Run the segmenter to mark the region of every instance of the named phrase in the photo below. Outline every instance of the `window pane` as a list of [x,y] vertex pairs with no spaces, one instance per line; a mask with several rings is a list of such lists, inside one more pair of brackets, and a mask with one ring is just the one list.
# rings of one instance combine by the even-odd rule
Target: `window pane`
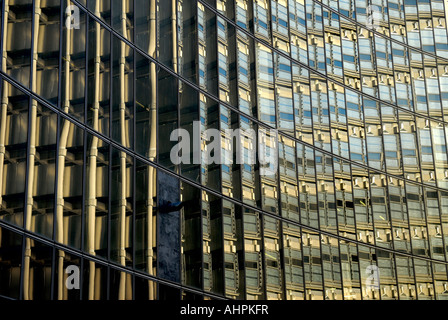
[[31,88],[36,91],[35,92],[55,105],[57,104],[58,98],[59,63],[59,47],[60,25],[60,3],[51,1],[41,2],[34,1],[36,7],[40,2],[41,6],[40,22],[38,30],[34,30],[37,35],[37,65],[36,74],[36,87]]
[[30,145],[30,153],[28,165],[28,169],[29,175],[28,179],[27,200],[27,206],[25,228],[52,239],[53,233],[54,204],[55,194],[56,153],[57,121],[57,115],[45,107],[33,100],[31,108]]
[[[84,121],[85,117],[85,97],[86,75],[86,22],[87,18],[85,13],[79,9],[79,28],[67,28],[66,23],[63,23],[62,42],[61,89],[61,108],[67,113],[71,114],[80,121]],[[64,0],[64,9],[69,5],[73,5],[73,3],[67,0]],[[66,19],[70,19],[66,12]]]
[[108,228],[109,196],[109,146],[101,140],[94,136],[88,135],[87,140],[87,151],[86,158],[87,164],[86,169],[85,192],[85,207],[84,228],[85,232],[84,249],[87,253],[107,258]]
[[31,52],[32,30],[33,8],[33,0],[25,0],[15,3],[10,3],[9,10],[9,14],[4,17],[6,23],[4,24],[5,28],[4,33],[6,35],[3,39],[3,48],[7,55],[7,60],[2,63],[2,68],[9,75],[25,86],[30,88]]
[[133,266],[133,213],[134,207],[133,194],[134,169],[133,162],[133,158],[128,155],[124,152],[113,148],[112,151],[111,176],[110,189],[111,187],[110,238],[110,259],[118,263],[123,266]]
[[27,157],[28,123],[29,98],[19,90],[4,81],[2,84],[2,100],[0,120],[1,124],[0,144],[6,147],[0,154],[0,167],[2,187],[1,198],[1,205],[0,218],[4,221],[23,227],[23,222],[25,191],[25,180]]
[[61,250],[56,250],[56,255],[55,274],[53,283],[54,291],[54,300],[80,300],[81,273],[80,274],[81,266],[81,258],[77,256],[67,253]]
[[112,138],[123,146],[129,148],[134,147],[134,88],[134,51],[127,45],[116,37],[113,37],[113,43],[112,84]]
[[88,59],[88,102],[87,123],[95,130],[105,135],[109,135],[110,119],[110,89],[111,47],[111,37],[110,32],[101,26],[91,18],[89,18],[89,29],[88,33],[89,41],[88,50],[89,54]]
[[101,264],[96,263],[88,260],[84,260],[83,263],[82,288],[83,292],[83,300],[107,300],[108,280],[108,270],[106,266]]
[[61,118],[58,154],[57,200],[56,233],[56,241],[80,249],[81,247],[81,226],[83,190],[84,139],[84,131],[80,128],[68,120]]
[[133,300],[133,278],[131,274],[111,268],[109,270],[110,277],[109,275],[109,300]]
[[22,236],[0,227],[0,296],[4,296],[16,299],[19,299],[21,270],[22,262]]
[[53,248],[26,237],[25,242],[25,254],[23,270],[23,300],[51,300],[52,271]]

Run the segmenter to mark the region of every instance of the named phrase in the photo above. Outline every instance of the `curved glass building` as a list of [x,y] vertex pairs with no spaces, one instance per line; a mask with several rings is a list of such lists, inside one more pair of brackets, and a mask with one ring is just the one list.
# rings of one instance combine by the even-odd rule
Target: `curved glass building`
[[114,300],[201,299],[297,300],[448,300],[448,67],[447,2],[435,0],[0,0],[1,42],[0,97],[0,299],[39,300]]

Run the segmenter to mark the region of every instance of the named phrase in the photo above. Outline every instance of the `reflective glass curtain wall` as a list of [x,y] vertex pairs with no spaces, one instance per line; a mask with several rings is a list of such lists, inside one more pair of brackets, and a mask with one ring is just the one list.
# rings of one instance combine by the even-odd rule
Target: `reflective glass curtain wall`
[[[1,42],[0,101],[0,298],[24,299],[143,300],[163,299],[404,300],[448,300],[448,117],[448,11],[443,0],[110,0],[0,0]],[[259,158],[251,162],[250,151],[263,145],[278,160],[269,176]],[[67,287],[68,269],[79,276],[79,286]],[[183,161],[173,161],[173,152],[180,140],[185,147],[176,156]],[[243,161],[238,161],[237,145],[241,146]]]

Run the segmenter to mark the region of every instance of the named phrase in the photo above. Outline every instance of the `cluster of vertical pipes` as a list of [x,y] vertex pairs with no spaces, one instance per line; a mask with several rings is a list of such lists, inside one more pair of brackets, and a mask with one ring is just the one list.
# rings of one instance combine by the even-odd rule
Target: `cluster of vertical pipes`
[[[99,139],[93,135],[89,149],[89,157],[87,175],[88,192],[86,197],[87,237],[87,253],[95,255],[96,194],[97,160]],[[63,243],[64,225],[64,180],[65,164],[70,126],[70,121],[64,118],[59,142],[57,172],[56,234],[56,242]],[[30,231],[32,222],[34,178],[36,147],[37,101],[32,100],[30,113],[30,134],[28,164],[28,182],[26,192],[25,228]],[[146,228],[147,232],[146,245],[146,261],[148,274],[154,275],[153,265],[154,257],[153,249],[154,243],[154,233],[153,214],[156,177],[154,167],[148,166],[147,175],[148,183],[146,209]],[[126,152],[120,152],[120,170],[121,184],[119,206],[119,263],[125,267],[126,261],[125,237],[126,233]],[[93,117],[92,127],[95,131],[99,131],[100,85],[101,45],[101,26],[96,21],[95,26],[94,88]],[[150,62],[150,76],[151,100],[149,108],[151,115],[151,133],[149,149],[147,156],[150,161],[155,161],[156,156],[157,86],[157,73],[155,64]],[[126,97],[125,78],[126,44],[121,42],[119,66],[120,92],[120,129],[121,143],[126,146]],[[34,17],[32,49],[32,63],[31,68],[32,76],[31,91],[37,91],[37,70],[39,30],[41,11],[41,0],[34,0]],[[72,32],[70,28],[65,28],[64,84],[65,88],[65,98],[62,102],[63,112],[69,113],[70,102],[69,97],[70,88],[71,40]],[[3,85],[2,90],[0,134],[0,182],[3,180],[8,100],[8,85]],[[23,292],[25,301],[32,299],[30,279],[31,239],[26,238],[23,283]],[[156,0],[150,0],[149,30],[150,28],[148,55],[156,57]],[[63,250],[58,250],[57,272],[58,276],[57,296],[58,300],[64,299],[64,260],[65,256]],[[172,14],[173,68],[177,73],[177,41],[176,0],[172,0]],[[95,262],[89,261],[88,297],[89,301],[95,299]],[[121,271],[118,297],[121,301],[126,298],[126,273]],[[126,23],[126,2],[123,0],[121,10],[121,24],[124,38],[129,39]],[[3,30],[7,35],[9,0],[5,0],[5,16]],[[149,300],[154,299],[156,290],[154,282],[149,281]],[[6,71],[7,55],[5,46],[2,53],[2,68]],[[94,14],[100,16],[100,2],[96,1]],[[0,206],[2,202],[2,190],[0,190]],[[70,6],[72,2],[68,1],[66,5]],[[67,12],[67,19],[72,13]]]

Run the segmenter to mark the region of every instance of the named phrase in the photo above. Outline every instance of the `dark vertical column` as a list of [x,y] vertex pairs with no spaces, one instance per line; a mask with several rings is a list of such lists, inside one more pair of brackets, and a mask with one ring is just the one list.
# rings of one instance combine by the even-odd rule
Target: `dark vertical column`
[[159,7],[158,16],[158,26],[159,30],[158,47],[158,53],[159,61],[173,70],[173,40],[172,19],[178,19],[172,16],[172,0],[164,0],[158,2]]
[[182,62],[179,68],[180,74],[194,83],[198,84],[197,74],[198,60],[198,46],[197,23],[197,16],[198,12],[196,0],[183,0],[182,5],[182,33],[179,40],[182,44]]
[[[160,212],[159,210],[157,220],[157,262],[158,260],[157,275],[161,278],[179,283],[181,279],[180,274],[180,215],[179,211],[167,212]],[[174,204],[180,201],[180,183],[178,179],[159,170],[158,174],[157,187],[158,193],[157,197],[158,201],[158,207],[164,207],[170,202]]]
[[205,12],[206,34],[205,44],[206,50],[206,54],[205,58],[206,60],[207,69],[206,76],[207,74],[206,84],[208,93],[218,96],[218,47],[216,18],[216,14],[204,7]]

